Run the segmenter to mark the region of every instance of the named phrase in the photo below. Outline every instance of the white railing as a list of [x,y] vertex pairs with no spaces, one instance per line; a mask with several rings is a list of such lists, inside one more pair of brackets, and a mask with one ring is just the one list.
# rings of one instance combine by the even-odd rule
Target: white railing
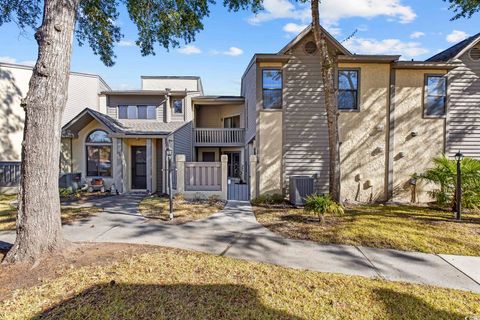
[[240,146],[244,145],[245,139],[245,129],[241,128],[194,128],[194,134],[195,144],[198,146]]

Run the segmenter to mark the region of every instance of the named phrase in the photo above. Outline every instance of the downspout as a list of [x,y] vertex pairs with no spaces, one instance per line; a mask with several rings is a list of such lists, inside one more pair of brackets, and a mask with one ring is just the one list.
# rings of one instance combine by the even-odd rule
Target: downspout
[[70,172],[73,173],[73,138],[68,139],[70,140]]
[[393,67],[393,63],[391,63],[390,65],[389,98],[388,96],[387,118],[386,120],[387,124],[387,133],[386,138],[387,142],[386,144],[387,148],[386,157],[386,178],[385,182],[386,198],[385,200],[389,201],[393,199],[393,169],[394,147],[395,114],[396,82],[396,71]]

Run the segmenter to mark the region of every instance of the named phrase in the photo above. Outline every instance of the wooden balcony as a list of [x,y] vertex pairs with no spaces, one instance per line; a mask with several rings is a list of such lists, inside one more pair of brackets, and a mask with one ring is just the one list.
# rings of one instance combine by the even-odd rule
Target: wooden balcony
[[194,128],[194,140],[195,146],[212,147],[244,146],[245,142],[245,128]]

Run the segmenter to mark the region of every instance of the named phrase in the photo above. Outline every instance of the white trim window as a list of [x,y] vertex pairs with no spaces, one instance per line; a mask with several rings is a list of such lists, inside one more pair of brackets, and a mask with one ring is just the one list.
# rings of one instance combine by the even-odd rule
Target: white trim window
[[184,111],[183,104],[183,99],[173,99],[172,103],[173,113],[176,114],[183,114],[183,109]]
[[87,137],[85,141],[86,155],[86,169],[87,177],[112,177],[112,141],[110,137],[108,137],[108,133],[102,130],[93,130]]
[[425,78],[424,101],[424,113],[426,117],[440,117],[445,116],[446,112],[447,102],[447,81],[446,76],[442,75],[426,75]]

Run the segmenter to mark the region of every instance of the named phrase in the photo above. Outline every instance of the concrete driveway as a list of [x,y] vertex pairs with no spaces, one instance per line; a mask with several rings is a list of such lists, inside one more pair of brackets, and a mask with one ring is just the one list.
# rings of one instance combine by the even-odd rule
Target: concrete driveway
[[[72,241],[91,242],[115,242],[159,245],[192,250],[250,260],[275,264],[288,267],[371,277],[397,281],[411,282],[471,291],[480,293],[480,257],[470,257],[447,255],[440,255],[342,245],[321,245],[313,242],[288,239],[273,233],[257,223],[249,203],[230,201],[224,210],[206,219],[179,225],[169,225],[153,220],[147,219],[138,214],[138,204],[144,195],[130,194],[93,200],[82,204],[99,206],[104,209],[104,213],[63,226],[66,238]],[[0,245],[14,242],[15,232],[0,232]]]

